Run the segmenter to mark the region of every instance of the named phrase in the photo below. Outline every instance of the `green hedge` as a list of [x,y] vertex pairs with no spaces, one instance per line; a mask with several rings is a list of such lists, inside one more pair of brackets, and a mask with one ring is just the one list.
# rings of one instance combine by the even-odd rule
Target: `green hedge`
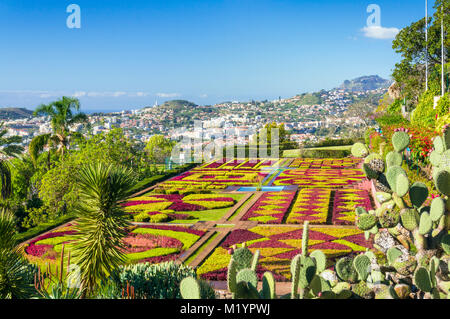
[[159,175],[155,175],[144,179],[136,184],[132,189],[131,191],[132,193],[136,193],[152,186],[167,179],[171,178],[195,167],[198,164],[192,163],[188,164],[186,164],[179,167],[175,169],[171,170]]
[[69,222],[75,219],[76,217],[74,213],[69,213],[58,218],[53,221],[41,224],[40,225],[30,229],[25,232],[17,234],[16,236],[16,240],[17,244],[24,242],[52,229]]
[[283,152],[283,157],[287,157],[310,158],[343,158],[347,157],[351,155],[351,151],[346,149],[335,149],[337,150],[329,149],[302,149],[298,150],[289,150]]

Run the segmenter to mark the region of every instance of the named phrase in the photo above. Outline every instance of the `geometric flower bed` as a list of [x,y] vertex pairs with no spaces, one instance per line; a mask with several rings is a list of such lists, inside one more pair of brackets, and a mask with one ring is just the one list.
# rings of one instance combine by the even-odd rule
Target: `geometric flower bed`
[[188,188],[207,189],[224,189],[230,186],[256,186],[258,182],[258,177],[264,178],[269,174],[266,172],[260,172],[257,170],[241,170],[237,171],[227,170],[206,170],[193,169],[158,185],[164,188],[184,189]]
[[272,184],[277,186],[296,185],[300,187],[337,188],[348,187],[360,181],[364,180],[365,176],[361,169],[292,169],[283,171]]
[[281,224],[285,214],[289,209],[291,203],[295,196],[295,192],[281,191],[283,192],[270,192],[264,193],[246,214],[240,219],[242,220],[257,221],[261,224]]
[[306,221],[308,221],[312,224],[326,224],[330,205],[331,190],[327,189],[311,188],[313,189],[305,188],[299,192],[298,196],[286,221],[289,224],[302,224]]
[[328,159],[303,158],[296,158],[290,165],[289,167],[294,168],[302,168],[325,169],[341,169],[356,168],[354,167],[361,163],[361,159],[357,158],[352,158],[332,159],[328,158]]
[[333,224],[340,225],[353,225],[355,222],[355,209],[359,206],[364,207],[368,211],[373,209],[369,195],[369,194],[366,190],[352,189],[343,189],[335,192],[334,204],[333,211],[333,219],[332,217]]
[[[209,280],[226,280],[227,267],[231,257],[227,251],[234,245],[240,246],[244,241],[247,246],[253,253],[258,249],[260,252],[260,259],[258,264],[257,273],[260,279],[265,271],[271,271],[277,281],[286,281],[290,280],[290,263],[293,257],[301,252],[302,234],[302,227],[296,226],[259,226],[246,230],[242,229],[231,232],[222,243],[197,269],[197,274],[203,278]],[[350,228],[311,227],[309,233],[308,250],[311,252],[315,250],[321,250],[328,258],[328,267],[332,266],[334,258],[354,252],[364,252],[368,248],[372,248],[371,244],[364,239],[363,232],[358,229]]]
[[280,166],[282,166],[291,159],[281,159],[277,160],[269,159],[246,159],[234,159],[227,162],[225,159],[218,159],[207,163],[200,167],[200,169],[205,170],[214,169],[237,170],[250,170],[248,169],[258,170],[262,168],[274,168]]
[[122,205],[127,213],[132,214],[137,214],[134,219],[137,221],[141,221],[145,216],[149,217],[164,214],[173,220],[178,220],[195,219],[190,212],[196,212],[221,209],[233,206],[236,202],[236,195],[206,194],[200,194],[182,195],[176,194],[166,195],[151,193],[146,194],[146,195],[130,199]]
[[[175,260],[183,252],[194,244],[206,232],[199,230],[193,230],[185,227],[175,226],[164,226],[146,225],[144,226],[133,226],[128,235],[124,240],[126,247],[125,253],[127,263],[145,262],[156,263],[171,260]],[[24,246],[24,251],[25,257],[34,263],[41,265],[48,263],[54,263],[59,260],[62,249],[62,245],[65,244],[65,257],[70,251],[70,243],[73,239],[72,236],[76,232],[69,226],[38,237],[34,239]]]

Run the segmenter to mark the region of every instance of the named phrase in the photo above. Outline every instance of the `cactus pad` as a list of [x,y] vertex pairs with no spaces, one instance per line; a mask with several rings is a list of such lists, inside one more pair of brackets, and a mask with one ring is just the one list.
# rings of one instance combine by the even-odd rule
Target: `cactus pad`
[[276,299],[276,285],[274,277],[272,273],[270,272],[265,272],[262,279],[262,297],[265,299]]
[[445,148],[444,139],[440,136],[436,136],[436,137],[433,142],[434,148],[437,153],[441,154],[446,150]]
[[356,271],[353,267],[353,258],[349,257],[345,257],[338,260],[335,266],[336,272],[342,281],[343,280],[352,283],[356,282],[358,277],[358,273]]
[[359,276],[359,279],[365,281],[370,273],[371,269],[371,262],[370,258],[365,255],[359,255],[354,258],[353,265]]
[[377,224],[378,220],[376,216],[371,214],[365,214],[358,216],[357,227],[362,230],[366,231],[371,229]]
[[231,258],[228,268],[227,275],[227,285],[228,289],[230,292],[235,293],[236,291],[236,281],[237,269],[237,265],[233,258]]
[[441,197],[438,197],[434,198],[431,204],[430,211],[431,218],[433,222],[435,222],[439,221],[444,214],[445,212],[445,202]]
[[432,220],[430,216],[427,212],[425,212],[420,215],[419,232],[419,234],[424,235],[428,234],[432,229]]
[[201,299],[201,290],[200,285],[196,279],[192,277],[186,277],[181,281],[180,286],[180,292],[182,296],[183,299]]
[[410,231],[412,231],[419,226],[419,217],[418,212],[414,209],[405,209],[403,210],[402,210],[400,215],[401,217],[401,222],[404,228]]
[[388,262],[390,265],[394,264],[397,259],[404,254],[403,253],[400,249],[399,249],[395,247],[390,247],[392,248],[389,248],[386,254]]
[[401,154],[397,152],[393,151],[390,151],[386,156],[386,164],[388,168],[394,166],[401,166],[403,161],[403,158]]
[[376,179],[378,178],[379,172],[376,171],[372,169],[372,167],[368,164],[364,163],[362,168],[365,175],[369,180]]
[[441,157],[443,156],[436,151],[433,151],[430,155],[429,157],[430,161],[431,162],[433,166],[439,166],[441,162]]
[[398,152],[403,152],[408,146],[410,142],[410,138],[408,134],[406,132],[398,131],[399,132],[395,132],[392,137],[392,143],[394,147],[394,149]]
[[243,281],[248,283],[252,285],[252,286],[256,288],[257,287],[258,279],[255,271],[254,271],[250,269],[243,269],[238,272],[236,277],[236,281],[238,284]]
[[427,269],[422,267],[419,267],[414,274],[414,282],[417,287],[421,290],[425,292],[431,292],[432,288],[432,282],[430,276],[430,275]]
[[254,255],[253,256],[251,267],[252,270],[256,271],[260,255],[260,251],[258,250],[256,250]]
[[360,158],[366,157],[369,153],[369,151],[367,147],[362,143],[355,143],[352,147],[351,152],[353,156]]
[[316,273],[316,268],[317,270],[315,263],[313,259],[309,257],[303,257],[302,255],[301,260],[301,266],[299,274],[299,286],[304,289],[304,288],[308,287],[314,277]]
[[423,183],[419,182],[415,182],[411,187],[409,191],[409,193],[410,199],[413,205],[417,208],[421,207],[426,200],[427,200],[429,193],[427,186]]
[[366,209],[364,207],[358,206],[355,210],[357,216],[361,215],[366,214],[368,213]]
[[438,189],[438,191],[447,196],[450,196],[450,173],[446,170],[442,169],[437,171],[434,177],[434,181],[437,189]]
[[316,266],[317,273],[320,273],[326,269],[326,265],[327,261],[326,256],[323,252],[319,250],[314,250],[310,255],[310,257],[314,259]]
[[238,271],[245,268],[250,268],[252,263],[253,255],[251,251],[247,248],[246,247],[242,247],[235,250],[232,256],[232,257],[236,263],[237,269]]
[[322,293],[326,291],[330,291],[331,290],[331,286],[330,285],[325,279],[321,277],[316,275],[311,282],[310,286],[312,291],[314,295],[318,296],[320,292],[321,293]]
[[441,246],[445,253],[445,254],[450,255],[450,234],[447,234],[443,236],[441,240]]

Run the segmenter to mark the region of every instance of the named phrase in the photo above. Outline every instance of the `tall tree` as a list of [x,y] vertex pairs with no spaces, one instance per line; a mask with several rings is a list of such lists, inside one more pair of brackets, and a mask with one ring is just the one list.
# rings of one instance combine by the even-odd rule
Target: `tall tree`
[[165,158],[170,156],[175,143],[169,139],[166,138],[162,135],[153,135],[149,140],[146,145],[145,149],[148,155],[150,161],[154,163],[164,163]]
[[6,137],[8,130],[5,128],[3,123],[0,124],[0,169],[1,191],[1,195],[4,200],[9,197],[12,191],[11,171],[9,165],[8,161],[11,157],[15,157],[23,152],[23,147],[18,144],[22,142],[22,138],[18,136],[14,136]]
[[131,170],[118,166],[106,165],[102,163],[91,163],[81,168],[76,176],[76,184],[80,191],[80,199],[75,209],[79,218],[76,225],[77,232],[72,249],[74,261],[80,268],[80,284],[84,296],[89,296],[94,292],[99,282],[107,278],[116,267],[123,263],[125,259],[123,251],[124,247],[123,239],[127,233],[128,222],[119,203],[127,197],[135,180]]
[[[433,16],[429,18],[428,22],[429,26],[428,31],[428,43],[425,41],[425,18],[413,23],[400,31],[393,42],[393,49],[402,56],[402,60],[397,63],[393,72],[393,77],[397,83],[400,83],[402,87],[402,96],[414,101],[415,105],[418,101],[418,97],[425,89],[425,76],[426,48],[428,44],[428,60],[430,67],[432,77],[439,78],[439,67],[441,63],[441,22],[442,16],[441,9],[441,5],[443,6],[444,20],[444,27],[446,31],[444,42],[447,48],[450,44],[450,34],[449,30],[450,24],[450,0],[436,0],[434,7],[436,11]],[[444,59],[448,62],[448,51]]]
[[[80,103],[78,99],[66,97],[65,96],[61,99],[46,105],[42,104],[34,111],[34,116],[40,116],[44,115],[50,117],[52,132],[51,134],[45,134],[37,136],[30,142],[29,151],[32,161],[36,163],[38,155],[47,147],[55,149],[57,153],[63,155],[69,146],[69,138],[72,133],[70,130],[71,126],[78,123],[86,123],[88,119],[87,115],[81,112],[75,113],[72,111],[79,111],[80,107]],[[50,161],[50,152],[49,154],[48,161]]]

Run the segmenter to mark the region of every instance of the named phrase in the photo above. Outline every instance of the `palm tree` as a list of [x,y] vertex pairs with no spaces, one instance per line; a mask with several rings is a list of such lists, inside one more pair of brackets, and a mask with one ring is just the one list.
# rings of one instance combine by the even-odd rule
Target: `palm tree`
[[17,144],[22,142],[22,138],[19,136],[14,136],[6,137],[8,130],[4,127],[4,123],[0,123],[0,169],[1,191],[1,198],[5,199],[10,196],[12,191],[11,180],[11,171],[8,162],[8,158],[15,157],[23,152],[23,147]]
[[92,295],[100,281],[106,279],[116,267],[123,263],[125,259],[123,239],[126,235],[129,224],[119,203],[127,198],[135,180],[131,170],[101,163],[93,163],[83,166],[75,176],[76,184],[80,190],[80,200],[75,210],[79,218],[76,225],[77,234],[72,245],[73,260],[80,268],[80,282],[84,297]]
[[30,274],[30,270],[29,265],[20,252],[20,248],[16,246],[15,225],[14,215],[10,211],[3,209],[0,213],[0,299],[8,299],[29,298],[35,293],[33,285],[33,274]]
[[[79,111],[80,107],[80,103],[78,99],[66,97],[65,96],[61,99],[46,105],[42,104],[33,112],[34,116],[41,116],[43,115],[50,116],[52,129],[52,134],[45,134],[37,136],[31,141],[29,148],[29,152],[32,159],[35,164],[40,153],[47,147],[55,149],[58,154],[63,155],[69,145],[69,137],[73,134],[70,130],[71,126],[78,123],[86,123],[88,119],[87,115],[80,112],[75,114],[71,110]],[[48,166],[50,161],[50,153],[49,151],[48,160]]]

